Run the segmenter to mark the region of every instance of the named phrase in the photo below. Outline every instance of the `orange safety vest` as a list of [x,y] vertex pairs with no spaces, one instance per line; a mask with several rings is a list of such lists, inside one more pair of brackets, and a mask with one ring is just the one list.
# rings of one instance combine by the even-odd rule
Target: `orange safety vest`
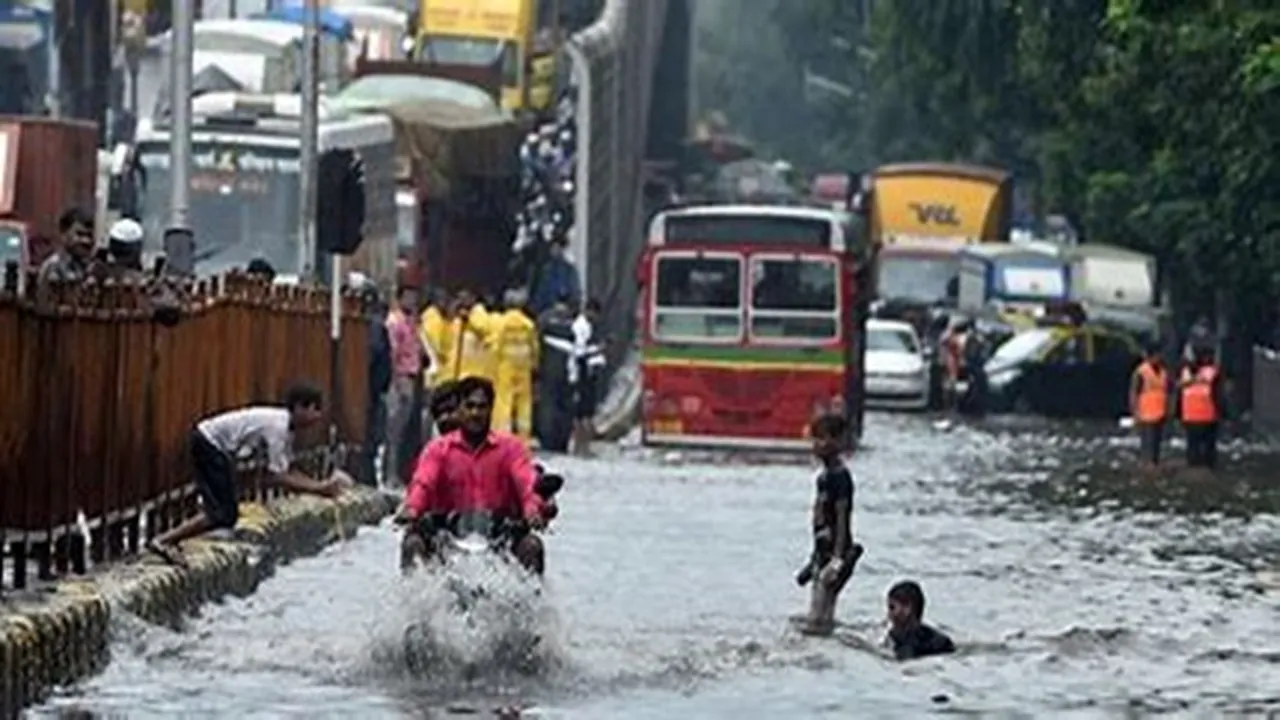
[[1181,392],[1181,419],[1184,424],[1208,424],[1218,421],[1218,410],[1214,397],[1213,386],[1218,374],[1217,368],[1211,365],[1199,368],[1193,375],[1189,370],[1184,371],[1183,378],[1184,383]]
[[1155,367],[1151,362],[1144,362],[1136,369],[1142,383],[1137,396],[1135,412],[1135,421],[1142,423],[1157,423],[1165,420],[1168,409],[1168,397],[1167,374],[1165,370]]

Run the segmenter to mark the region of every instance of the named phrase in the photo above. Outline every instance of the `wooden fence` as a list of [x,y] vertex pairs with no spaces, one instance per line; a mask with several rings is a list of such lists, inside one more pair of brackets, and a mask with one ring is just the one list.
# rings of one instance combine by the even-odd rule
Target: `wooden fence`
[[[103,283],[61,287],[39,301],[17,292],[16,273],[10,268],[0,292],[0,542],[9,560],[0,555],[0,590],[8,582],[24,588],[32,564],[43,581],[71,572],[84,572],[89,559],[99,562],[137,552],[141,543],[195,512],[187,440],[194,423],[205,416],[252,403],[273,403],[290,383],[303,381],[323,389],[333,408],[338,439],[350,445],[362,441],[366,414],[368,330],[355,298],[344,300],[343,338],[338,352],[340,397],[332,399],[329,298],[324,290],[267,286],[237,275],[185,287],[178,294],[182,318],[172,327],[154,321],[152,293],[138,285]],[[322,448],[330,438],[323,432],[303,442]],[[88,518],[90,549],[87,553],[80,517]]]

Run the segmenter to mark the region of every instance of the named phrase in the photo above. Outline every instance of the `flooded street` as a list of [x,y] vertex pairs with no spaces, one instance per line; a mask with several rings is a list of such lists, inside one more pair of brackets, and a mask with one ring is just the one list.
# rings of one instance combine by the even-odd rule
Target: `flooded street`
[[[397,533],[387,527],[363,531],[356,540],[282,569],[251,598],[210,607],[182,633],[121,622],[113,663],[105,674],[53,701],[41,713],[71,709],[136,717],[443,717],[505,705],[536,707],[540,717],[598,719],[907,716],[938,710],[1011,715],[1105,716],[1167,711],[1216,716],[1228,711],[1280,711],[1280,594],[1274,580],[1280,540],[1276,487],[1179,477],[1136,479],[1124,463],[1132,443],[1081,431],[1053,434],[1012,424],[942,430],[926,417],[873,415],[866,448],[852,463],[857,481],[855,532],[867,549],[837,614],[847,624],[834,639],[801,638],[788,620],[806,608],[807,596],[791,579],[806,555],[813,472],[809,465],[730,464],[631,449],[604,460],[553,462],[569,477],[549,549],[549,601],[559,620],[544,627],[554,667],[537,680],[478,682],[468,689],[450,678],[406,679],[384,655],[395,650],[415,602],[396,574]],[[962,650],[957,656],[899,665],[858,646],[881,640],[886,588],[905,577],[921,581],[928,599],[926,619],[952,633]]]

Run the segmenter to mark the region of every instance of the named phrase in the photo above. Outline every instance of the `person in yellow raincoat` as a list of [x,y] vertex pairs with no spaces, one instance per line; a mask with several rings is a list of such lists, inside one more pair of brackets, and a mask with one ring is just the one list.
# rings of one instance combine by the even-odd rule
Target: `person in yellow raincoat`
[[523,309],[524,299],[522,292],[511,290],[504,299],[505,311],[492,316],[491,334],[489,338],[491,350],[496,359],[496,374],[494,381],[496,394],[493,413],[493,427],[500,430],[512,432],[527,442],[532,439],[533,407],[533,375],[538,363],[540,339],[536,324]]
[[445,369],[445,377],[455,380],[470,376],[481,377],[493,382],[495,374],[494,359],[489,347],[488,339],[490,335],[493,317],[470,291],[460,291],[454,309],[454,317],[450,325],[451,344],[448,365]]
[[430,300],[420,316],[419,333],[424,346],[430,358],[430,365],[424,373],[424,386],[429,390],[446,380],[453,379],[447,375],[451,369],[446,361],[452,356],[452,344],[453,336],[450,332],[452,316],[447,297],[442,293],[437,293]]

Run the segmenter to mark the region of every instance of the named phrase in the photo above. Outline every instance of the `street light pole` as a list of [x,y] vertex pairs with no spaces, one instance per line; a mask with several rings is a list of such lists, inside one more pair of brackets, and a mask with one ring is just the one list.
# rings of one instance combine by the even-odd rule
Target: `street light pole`
[[165,232],[164,241],[168,265],[178,271],[191,274],[194,270],[193,233],[189,220],[189,200],[192,146],[192,89],[194,30],[195,15],[194,0],[173,0],[172,25],[172,40],[170,50],[170,123],[171,187],[169,224]]
[[306,0],[306,13],[303,38],[304,51],[302,65],[301,100],[300,177],[300,196],[298,207],[299,245],[298,270],[301,280],[318,281],[315,270],[317,255],[315,225],[316,191],[316,173],[318,156],[319,74],[319,34],[320,16],[318,0]]

